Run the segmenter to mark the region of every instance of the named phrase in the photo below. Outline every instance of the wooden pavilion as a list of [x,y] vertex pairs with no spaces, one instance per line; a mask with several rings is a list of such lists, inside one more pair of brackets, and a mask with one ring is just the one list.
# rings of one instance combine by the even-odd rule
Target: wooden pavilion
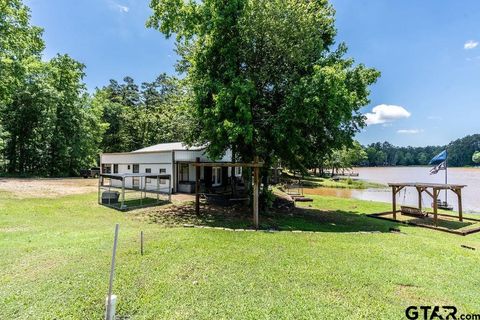
[[[368,216],[402,223],[412,225],[424,227],[460,235],[466,235],[480,231],[480,220],[463,216],[462,190],[466,185],[427,183],[388,183],[392,190],[392,211],[380,213],[370,214]],[[438,201],[439,195],[442,190],[453,192],[457,196],[458,202],[458,218],[450,214],[438,213]],[[416,188],[418,195],[418,208],[411,207],[402,205],[400,210],[397,209],[397,196],[399,192],[409,187]],[[432,198],[433,215],[433,219],[429,217],[430,212],[423,211],[422,204],[422,199],[424,192]],[[396,214],[401,214],[400,218]]]
[[459,221],[463,221],[462,210],[462,196],[461,192],[465,185],[448,184],[426,183],[391,183],[387,184],[392,188],[392,210],[394,219],[396,219],[396,213],[402,211],[397,211],[396,196],[401,190],[407,187],[413,187],[417,189],[418,195],[418,207],[419,211],[422,211],[422,194],[425,193],[429,195],[433,200],[433,209],[435,225],[439,224],[438,223],[438,198],[440,191],[445,190],[449,190],[456,194],[458,199],[458,215]]

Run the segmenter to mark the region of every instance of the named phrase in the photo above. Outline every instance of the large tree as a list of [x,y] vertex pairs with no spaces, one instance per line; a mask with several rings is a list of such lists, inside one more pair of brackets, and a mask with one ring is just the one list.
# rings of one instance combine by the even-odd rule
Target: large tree
[[[19,89],[25,85],[24,80],[30,68],[35,68],[40,54],[44,47],[44,44],[41,38],[42,29],[31,25],[29,21],[30,17],[29,9],[19,0],[0,0],[0,116],[2,115],[7,106],[11,104],[15,94]],[[2,121],[0,124],[0,148],[5,151],[7,141],[9,134]]]
[[17,88],[22,85],[22,80],[24,75],[28,70],[30,63],[34,62],[39,58],[41,53],[44,48],[44,43],[41,37],[43,30],[30,24],[30,12],[27,6],[24,5],[21,0],[0,0],[0,107],[8,103]]
[[0,145],[9,171],[15,174],[68,175],[77,174],[81,167],[94,165],[97,161],[99,138],[103,133],[103,126],[100,121],[98,109],[95,105],[91,104],[83,82],[84,66],[67,55],[59,55],[48,61],[42,61],[41,56],[44,44],[41,38],[42,29],[30,25],[29,9],[19,0],[0,0],[0,130],[2,141]]
[[[377,80],[379,73],[362,65],[355,66],[353,60],[345,58],[346,48],[343,44],[333,48],[336,31],[334,25],[334,10],[326,0],[301,1],[291,0],[207,0],[201,1],[151,0],[153,14],[147,24],[163,32],[167,37],[175,35],[179,52],[182,58],[178,66],[180,71],[185,71],[194,94],[193,108],[196,118],[196,143],[208,143],[207,152],[214,157],[219,157],[230,147],[242,161],[251,161],[254,156],[260,156],[265,162],[267,168],[275,159],[294,169],[304,169],[321,156],[352,142],[352,137],[364,124],[364,119],[358,110],[368,102],[368,86]],[[263,176],[267,175],[269,170],[265,170]]]
[[151,82],[145,82],[138,86],[131,77],[125,77],[123,84],[111,79],[109,85],[96,91],[93,98],[96,104],[101,105],[103,109],[103,121],[109,125],[102,140],[102,149],[106,152],[115,152],[135,150],[149,145],[167,142],[182,141],[186,139],[186,134],[191,128],[191,113],[187,107],[190,96],[190,90],[186,87],[184,82],[166,74],[162,74]]

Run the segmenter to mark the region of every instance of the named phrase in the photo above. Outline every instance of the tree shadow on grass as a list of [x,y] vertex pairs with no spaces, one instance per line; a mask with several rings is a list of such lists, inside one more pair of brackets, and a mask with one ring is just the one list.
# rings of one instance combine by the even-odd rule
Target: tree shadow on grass
[[[368,217],[364,214],[352,211],[325,211],[308,208],[283,208],[260,213],[260,229],[270,230],[291,231],[297,230],[302,231],[327,232],[390,232],[390,228],[397,227],[398,223]],[[210,205],[202,205],[199,215],[195,213],[194,203],[182,203],[184,204],[150,208],[135,212],[134,216],[139,219],[169,227],[188,225],[241,229],[249,229],[253,228],[251,208],[239,206],[225,207]]]

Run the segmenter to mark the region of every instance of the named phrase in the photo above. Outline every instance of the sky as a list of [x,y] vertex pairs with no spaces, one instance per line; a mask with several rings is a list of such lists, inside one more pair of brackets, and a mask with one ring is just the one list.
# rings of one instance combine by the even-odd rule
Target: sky
[[[395,145],[406,146],[442,145],[469,134],[480,133],[480,0],[330,0],[336,11],[337,43],[345,42],[349,48],[348,56],[354,58],[356,62],[378,69],[382,75],[371,88],[371,103],[361,110],[367,117],[368,126],[355,137],[363,144],[386,140]],[[151,81],[162,72],[174,74],[176,57],[173,39],[167,39],[159,32],[145,27],[145,23],[151,12],[148,0],[27,0],[26,4],[32,9],[32,24],[43,27],[46,46],[44,58],[48,59],[59,53],[67,53],[86,65],[86,82],[90,91],[107,84],[109,79],[120,80],[128,74],[138,82]]]

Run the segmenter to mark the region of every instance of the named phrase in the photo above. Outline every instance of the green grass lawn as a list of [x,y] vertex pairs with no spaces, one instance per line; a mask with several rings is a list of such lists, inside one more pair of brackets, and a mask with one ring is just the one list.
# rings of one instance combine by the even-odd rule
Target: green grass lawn
[[[121,223],[114,291],[118,296],[117,314],[124,319],[264,319],[307,318],[350,319],[402,319],[407,305],[454,305],[462,312],[480,312],[480,296],[478,274],[480,255],[480,235],[461,236],[369,218],[364,214],[388,210],[390,205],[363,201],[313,196],[315,202],[305,205],[302,215],[262,216],[263,221],[276,224],[279,229],[297,229],[317,232],[241,232],[210,229],[165,227],[164,221],[153,223],[151,218],[139,219],[139,215],[147,214],[152,208],[123,213],[97,205],[96,194],[69,196],[53,199],[14,199],[7,193],[0,193],[0,319],[98,319],[103,316],[114,227],[115,222]],[[139,233],[145,231],[146,251],[144,256],[139,255]],[[199,220],[211,225],[223,222],[214,220]],[[401,229],[401,233],[388,232],[391,226]],[[474,251],[461,248],[462,244],[478,248]]]

